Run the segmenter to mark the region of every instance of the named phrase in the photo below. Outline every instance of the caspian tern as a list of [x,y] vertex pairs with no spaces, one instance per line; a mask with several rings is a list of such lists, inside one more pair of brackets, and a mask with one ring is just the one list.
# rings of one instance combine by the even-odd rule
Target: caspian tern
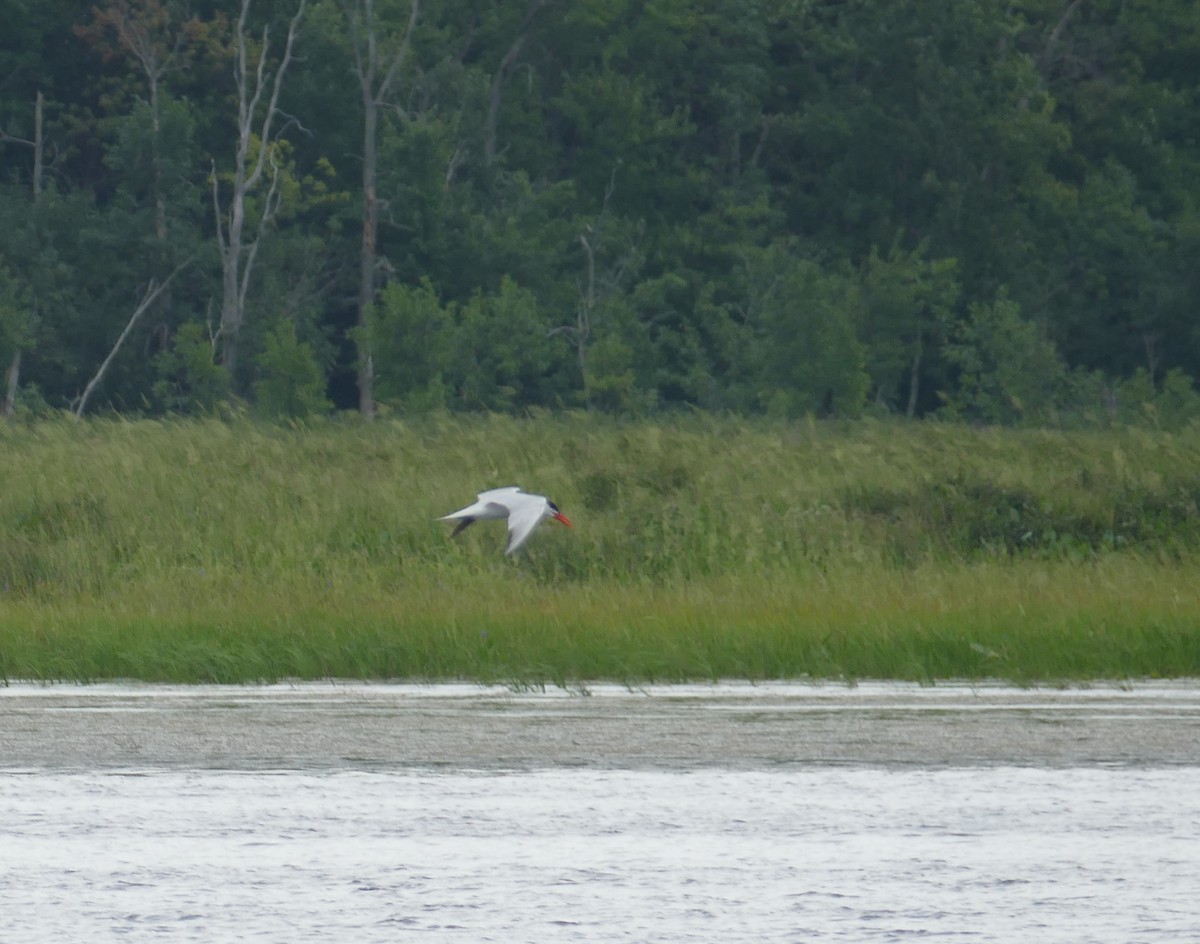
[[569,527],[573,526],[571,521],[561,513],[556,505],[544,496],[526,493],[516,486],[509,486],[485,491],[478,494],[476,503],[441,517],[436,520],[459,520],[451,536],[456,536],[477,520],[508,519],[508,541],[505,553],[510,556],[525,543],[543,520],[551,518]]

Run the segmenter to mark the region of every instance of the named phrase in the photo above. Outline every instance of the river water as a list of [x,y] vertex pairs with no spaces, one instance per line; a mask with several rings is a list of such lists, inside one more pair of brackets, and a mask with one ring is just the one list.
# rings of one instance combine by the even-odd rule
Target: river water
[[1200,685],[1162,683],[1064,690],[938,685],[719,685],[519,692],[462,685],[325,685],[214,687],[14,685],[0,689],[0,942],[89,941],[522,941],[755,942],[771,941],[1200,942]]

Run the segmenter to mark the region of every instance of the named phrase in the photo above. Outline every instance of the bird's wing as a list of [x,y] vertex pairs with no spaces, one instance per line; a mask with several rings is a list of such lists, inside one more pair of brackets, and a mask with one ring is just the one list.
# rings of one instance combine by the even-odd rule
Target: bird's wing
[[483,491],[476,496],[479,505],[494,503],[509,507],[514,499],[519,499],[525,495],[518,486],[508,486]]
[[436,520],[464,519],[466,518],[490,520],[508,517],[511,502],[516,496],[524,497],[518,487],[511,486],[484,491],[478,494],[474,504],[440,517]]
[[451,534],[451,538],[455,537],[477,520],[473,517],[468,516],[459,520],[455,528]]
[[508,545],[505,553],[511,555],[527,541],[543,518],[547,500],[538,496],[520,495],[521,500],[510,504],[508,520]]
[[510,517],[517,507],[529,498],[519,487],[509,486],[485,491],[477,495],[476,511],[476,517],[491,519],[498,519]]

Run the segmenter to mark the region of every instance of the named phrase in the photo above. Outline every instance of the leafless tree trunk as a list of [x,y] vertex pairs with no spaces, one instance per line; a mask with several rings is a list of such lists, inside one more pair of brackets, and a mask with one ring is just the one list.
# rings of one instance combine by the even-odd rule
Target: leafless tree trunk
[[[42,191],[42,181],[44,170],[44,141],[43,134],[44,112],[44,94],[39,90],[35,97],[34,136],[33,142],[14,138],[0,132],[0,141],[10,141],[31,146],[34,152],[34,162],[31,189],[35,206],[39,199]],[[9,417],[14,415],[16,398],[19,385],[22,351],[19,345],[14,352],[12,360],[5,372],[4,396],[0,401],[0,416]]]
[[16,393],[18,388],[22,350],[18,348],[15,352],[12,361],[6,371],[5,386],[5,393],[3,399],[0,403],[0,416],[13,417],[15,410]]
[[191,262],[190,258],[181,263],[161,284],[151,280],[140,302],[109,353],[78,399],[74,410],[76,418],[81,417],[93,392],[102,380],[110,365],[143,313],[151,306],[179,272]]
[[[223,365],[232,375],[237,368],[240,333],[245,317],[245,300],[259,244],[279,208],[279,169],[274,160],[275,145],[279,132],[272,127],[279,115],[278,103],[285,74],[292,60],[294,44],[308,0],[302,0],[289,24],[284,51],[273,77],[268,75],[267,65],[270,45],[268,28],[264,27],[256,52],[257,60],[252,65],[246,26],[251,0],[242,0],[235,36],[236,52],[235,78],[238,96],[237,148],[227,209],[222,208],[217,172],[214,164],[211,180],[218,246],[222,264],[222,308],[220,326]],[[268,191],[262,202],[255,234],[251,240],[246,237],[246,196],[262,183],[264,176],[268,177]]]
[[596,306],[595,269],[595,251],[585,235],[580,233],[579,240],[585,251],[587,262],[586,285],[580,288],[580,301],[576,309],[576,323],[573,337],[576,347],[577,360],[584,386],[585,404],[590,407],[590,395],[587,368],[587,348],[591,334],[593,313]]
[[609,203],[616,187],[616,176],[614,172],[606,189],[600,213],[594,225],[589,225],[586,232],[577,236],[587,258],[585,281],[579,285],[579,296],[574,323],[557,326],[548,332],[548,336],[565,336],[573,344],[581,377],[585,406],[592,409],[593,391],[587,365],[589,348],[593,338],[594,319],[597,312],[620,288],[633,263],[635,250],[629,246],[612,266],[601,273],[601,287],[597,287],[596,255],[605,249],[605,242],[610,241],[605,232],[605,224]]
[[362,178],[363,190],[362,229],[356,346],[358,355],[357,377],[360,414],[373,419],[375,412],[373,345],[373,316],[376,291],[378,208],[377,185],[378,129],[380,108],[385,104],[410,48],[412,35],[419,15],[419,0],[413,0],[406,29],[397,47],[388,56],[380,53],[381,38],[373,0],[344,0],[343,7],[349,23],[357,76],[359,81],[363,108],[363,155]]
[[1148,373],[1152,388],[1156,386],[1160,361],[1157,349],[1159,334],[1147,328],[1142,330],[1142,341],[1146,353]]
[[484,136],[484,153],[486,161],[490,163],[495,159],[496,151],[497,123],[502,100],[503,86],[516,63],[530,30],[533,21],[538,12],[547,4],[548,0],[532,0],[518,29],[517,34],[494,76],[490,91],[489,106],[485,121]]
[[910,419],[914,418],[919,396],[920,365],[922,360],[922,344],[919,337],[914,354],[910,371],[910,383],[908,400],[906,408],[906,417]]
[[1066,27],[1068,22],[1077,9],[1083,2],[1083,0],[1071,0],[1047,39],[1040,56],[1040,65],[1043,72],[1049,67],[1054,49]]
[[34,167],[32,185],[32,191],[35,203],[40,197],[42,190],[42,181],[44,170],[44,141],[43,132],[44,110],[44,94],[39,90],[36,95],[35,110]]

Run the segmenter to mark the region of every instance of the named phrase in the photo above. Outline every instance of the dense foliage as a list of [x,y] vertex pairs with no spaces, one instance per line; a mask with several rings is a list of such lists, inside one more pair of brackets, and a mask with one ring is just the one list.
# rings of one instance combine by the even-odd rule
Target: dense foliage
[[204,413],[242,402],[267,415],[302,415],[332,408],[515,411],[537,406],[641,413],[680,406],[777,415],[941,412],[986,423],[1099,423],[1138,417],[1174,426],[1200,415],[1192,378],[1200,376],[1200,206],[1200,20],[1193,0],[760,0],[527,0],[502,3],[389,0],[104,0],[89,8],[56,0],[3,0],[0,40],[0,367],[5,408]]

